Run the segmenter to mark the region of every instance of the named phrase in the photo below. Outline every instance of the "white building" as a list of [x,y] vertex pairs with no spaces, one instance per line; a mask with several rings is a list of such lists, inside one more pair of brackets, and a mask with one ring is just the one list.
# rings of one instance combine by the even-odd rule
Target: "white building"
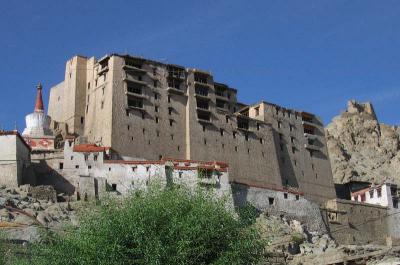
[[200,161],[182,160],[165,158],[161,160],[150,161],[148,160],[120,160],[117,154],[107,147],[101,147],[94,144],[85,144],[75,145],[74,139],[67,139],[64,148],[64,160],[59,165],[58,171],[70,181],[76,188],[76,195],[78,199],[99,198],[105,191],[109,191],[124,195],[135,189],[145,189],[151,182],[155,180],[167,185],[171,184],[184,185],[190,188],[201,186],[213,188],[217,196],[231,195],[228,168],[228,164],[216,161]]
[[0,131],[0,185],[4,185],[8,187],[17,187],[23,184],[24,177],[28,181],[27,179],[30,175],[30,171],[29,167],[31,162],[30,155],[31,150],[29,146],[17,131]]
[[385,184],[370,187],[362,189],[357,191],[351,192],[351,200],[361,202],[378,205],[390,208],[398,208],[398,198],[397,185],[388,183],[383,183]]

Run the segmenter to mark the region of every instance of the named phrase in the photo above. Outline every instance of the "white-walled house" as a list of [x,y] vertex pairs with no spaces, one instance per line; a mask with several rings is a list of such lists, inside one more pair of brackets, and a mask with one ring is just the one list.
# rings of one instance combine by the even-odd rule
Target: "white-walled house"
[[388,183],[383,183],[385,184],[370,187],[357,191],[351,193],[351,200],[354,201],[361,202],[378,205],[385,207],[392,208],[398,208],[398,198],[397,185]]
[[8,187],[17,187],[23,184],[24,177],[29,176],[29,168],[31,161],[30,154],[31,150],[29,146],[18,132],[19,131],[0,131],[0,185],[4,185]]
[[202,161],[182,160],[170,158],[164,158],[160,160],[148,161],[150,160],[121,160],[119,156],[108,147],[103,147],[92,144],[83,144],[75,145],[74,139],[69,139],[65,142],[64,149],[64,160],[59,165],[58,171],[71,180],[76,188],[76,195],[78,199],[84,199],[97,198],[102,195],[105,191],[109,191],[124,195],[135,189],[145,189],[152,181],[156,180],[167,185],[171,184],[184,185],[190,188],[199,186],[212,187],[215,192],[218,196],[229,195],[231,194],[228,169],[228,164],[223,162],[213,161]]

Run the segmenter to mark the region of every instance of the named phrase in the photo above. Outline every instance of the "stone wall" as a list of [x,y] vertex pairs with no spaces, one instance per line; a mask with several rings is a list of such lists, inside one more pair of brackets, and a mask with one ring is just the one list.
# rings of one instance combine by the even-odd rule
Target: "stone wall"
[[281,191],[258,187],[252,187],[240,184],[233,184],[233,198],[236,206],[243,206],[248,202],[259,210],[277,216],[283,215],[288,219],[295,219],[305,224],[309,231],[319,231],[323,232],[327,231],[325,216],[324,212],[320,210],[319,205],[309,201],[301,194],[288,191]]
[[371,243],[385,245],[390,237],[390,231],[387,217],[388,211],[387,207],[339,199],[335,199],[327,202],[327,211],[331,236],[340,244],[349,245],[353,244],[362,245]]

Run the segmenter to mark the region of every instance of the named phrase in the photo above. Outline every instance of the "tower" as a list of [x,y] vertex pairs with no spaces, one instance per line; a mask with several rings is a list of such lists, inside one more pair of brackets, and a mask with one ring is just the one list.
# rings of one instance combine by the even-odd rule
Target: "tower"
[[37,88],[37,92],[34,110],[34,112],[26,116],[26,127],[24,130],[22,135],[26,141],[31,147],[33,151],[41,151],[54,150],[54,137],[50,127],[51,118],[45,114],[43,101],[42,94],[42,85],[38,83]]

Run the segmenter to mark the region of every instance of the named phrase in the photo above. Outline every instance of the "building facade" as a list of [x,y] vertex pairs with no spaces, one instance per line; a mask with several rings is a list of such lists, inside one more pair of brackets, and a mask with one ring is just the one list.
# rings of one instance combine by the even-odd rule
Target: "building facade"
[[[99,59],[75,56],[66,63],[65,80],[51,89],[48,114],[54,119],[53,128],[56,131],[64,127],[64,134],[79,135],[83,142],[93,143],[103,146],[109,146],[125,158],[139,158],[151,160],[159,160],[163,157],[172,157],[180,159],[212,161],[227,161],[230,165],[230,181],[250,185],[262,186],[266,188],[277,188],[288,187],[304,192],[305,197],[318,202],[322,202],[335,197],[331,171],[321,121],[312,114],[284,109],[272,104],[262,103],[252,106],[248,106],[237,101],[237,90],[226,85],[215,81],[209,72],[125,55],[112,54]],[[303,154],[308,154],[311,158],[303,158]]]
[[0,131],[0,172],[0,185],[3,186],[15,188],[23,184],[25,179],[32,178],[32,172],[30,168],[31,164],[31,158],[30,154],[31,150],[30,146],[26,143],[20,134],[16,131]]

